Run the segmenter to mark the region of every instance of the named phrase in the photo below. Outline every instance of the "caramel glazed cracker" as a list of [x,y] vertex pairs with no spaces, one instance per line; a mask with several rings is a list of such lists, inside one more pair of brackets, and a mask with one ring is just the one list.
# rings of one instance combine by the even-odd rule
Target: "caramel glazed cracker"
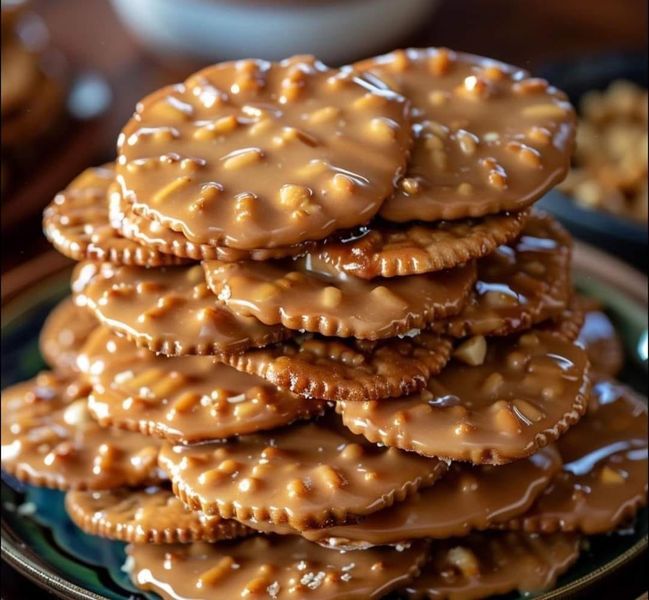
[[157,467],[159,442],[132,433],[102,428],[92,420],[88,411],[86,397],[89,386],[80,380],[45,372],[33,379],[2,390],[1,457],[2,469],[20,480],[30,484],[65,490],[94,490],[143,485],[159,482],[163,476]]
[[456,348],[453,361],[438,375],[430,379],[425,390],[417,394],[395,399],[360,402],[342,401],[336,403],[336,410],[342,415],[343,423],[355,433],[364,435],[371,442],[380,443],[425,455],[471,461],[478,464],[502,464],[527,456],[556,439],[579,420],[586,410],[590,386],[589,367],[585,350],[554,333],[532,330],[521,335],[502,338],[473,337]]
[[379,214],[387,220],[399,222],[453,220],[527,208],[564,177],[569,169],[575,131],[575,114],[565,95],[541,79],[531,78],[527,72],[499,62],[445,49],[428,48],[402,50],[354,64],[356,71],[376,77],[411,100],[415,142],[406,174],[399,182],[397,190],[383,205]]
[[426,543],[415,543],[399,552],[387,549],[375,549],[342,553],[320,547],[296,536],[284,537],[255,536],[248,539],[216,544],[167,545],[137,544],[128,546],[126,568],[134,585],[143,590],[156,592],[166,599],[191,598],[196,599],[264,597],[273,599],[290,598],[364,600],[381,598],[409,583],[418,572],[426,557]]
[[159,466],[170,475],[174,491],[184,503],[195,509],[244,522],[265,522],[282,525],[287,524],[298,530],[344,522],[350,518],[370,514],[412,495],[419,487],[430,485],[446,471],[447,463],[371,444],[340,426],[336,419],[327,419],[305,424],[296,424],[269,432],[243,436],[229,441],[191,446],[163,446]]
[[325,403],[312,399],[306,399],[280,389],[253,375],[249,375],[222,364],[215,364],[210,357],[190,356],[168,358],[136,347],[128,341],[113,334],[102,326],[90,336],[78,359],[80,369],[94,387],[88,399],[88,409],[102,426],[110,425],[164,438],[174,443],[191,443],[224,438],[282,426],[295,420],[317,415],[323,412]]
[[312,57],[298,56],[277,63],[255,60],[221,63],[200,71],[181,84],[161,89],[139,102],[135,115],[124,128],[118,140],[117,181],[133,212],[156,221],[181,234],[193,244],[229,247],[242,250],[291,246],[307,240],[321,240],[334,231],[367,223],[392,191],[394,179],[403,173],[412,139],[408,101],[388,89],[376,86],[350,70],[329,69]]

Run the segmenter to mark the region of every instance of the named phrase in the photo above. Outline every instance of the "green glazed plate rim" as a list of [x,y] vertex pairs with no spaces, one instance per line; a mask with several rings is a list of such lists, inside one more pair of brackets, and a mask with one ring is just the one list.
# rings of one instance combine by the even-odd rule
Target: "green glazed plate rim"
[[[8,526],[3,516],[0,525],[0,557],[33,582],[63,598],[79,600],[107,600],[106,596],[87,590],[72,582],[52,570],[51,566],[30,549]],[[620,568],[641,555],[649,546],[649,535],[644,535],[629,548],[615,558],[575,580],[555,589],[534,596],[535,600],[554,600],[568,597],[584,590],[602,578],[610,575]],[[2,308],[2,330],[11,327],[12,323],[26,311],[51,295],[51,287],[63,287],[62,278],[70,272],[70,267],[65,267],[36,283],[28,284]],[[591,291],[596,287],[600,293],[594,295],[603,301],[611,302],[634,314],[634,321],[641,321],[645,329],[648,323],[641,315],[646,314],[646,309],[637,301],[618,288],[614,287],[603,280],[600,274],[586,273],[578,268],[575,274],[577,286]],[[628,270],[627,266],[608,256],[612,268],[621,265],[622,270]],[[588,254],[591,249],[585,245],[577,243],[579,252]],[[638,277],[645,278],[642,274],[636,272]],[[602,297],[602,289],[607,297]]]

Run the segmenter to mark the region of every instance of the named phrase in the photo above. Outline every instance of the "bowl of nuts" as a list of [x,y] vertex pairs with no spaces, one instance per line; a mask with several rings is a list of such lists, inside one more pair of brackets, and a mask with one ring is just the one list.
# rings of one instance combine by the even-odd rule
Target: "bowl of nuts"
[[647,148],[648,144],[647,123],[647,71],[646,58],[633,55],[611,55],[547,68],[544,74],[565,89],[578,110],[579,120],[576,149],[571,172],[564,182],[543,200],[542,205],[559,217],[575,235],[593,243],[606,244],[609,251],[640,267],[646,266],[647,232],[649,205],[647,193]]

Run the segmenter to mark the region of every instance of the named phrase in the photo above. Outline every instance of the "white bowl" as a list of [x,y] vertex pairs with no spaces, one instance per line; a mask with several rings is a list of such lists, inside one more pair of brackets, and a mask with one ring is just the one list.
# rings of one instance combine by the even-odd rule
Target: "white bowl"
[[298,0],[279,2],[252,0],[112,0],[113,5],[122,20],[143,44],[158,53],[165,55],[188,55],[212,62],[250,57],[276,60],[296,54],[313,54],[325,62],[338,64],[370,55],[379,50],[385,50],[416,28],[437,5],[439,0]]

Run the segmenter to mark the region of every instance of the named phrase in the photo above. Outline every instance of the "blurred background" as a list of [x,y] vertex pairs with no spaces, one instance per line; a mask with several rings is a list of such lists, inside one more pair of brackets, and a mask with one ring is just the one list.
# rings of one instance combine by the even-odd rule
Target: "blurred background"
[[86,166],[113,160],[116,137],[140,97],[163,85],[181,80],[199,67],[226,59],[247,57],[278,58],[298,52],[312,52],[330,64],[342,64],[401,46],[443,46],[493,57],[528,68],[566,90],[581,110],[582,124],[574,171],[563,187],[546,198],[544,205],[558,214],[577,235],[601,246],[604,238],[608,249],[646,271],[647,217],[647,0],[416,0],[218,0],[2,0],[2,269],[3,273],[48,249],[40,230],[40,212],[54,194]]

